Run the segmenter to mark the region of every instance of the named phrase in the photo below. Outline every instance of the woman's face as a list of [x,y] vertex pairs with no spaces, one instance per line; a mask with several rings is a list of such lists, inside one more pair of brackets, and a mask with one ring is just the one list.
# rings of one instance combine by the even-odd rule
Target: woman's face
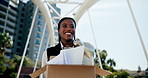
[[58,32],[61,38],[61,41],[65,40],[63,41],[69,41],[73,40],[73,39],[75,35],[75,23],[70,19],[65,19],[65,20],[61,22],[59,30],[59,32]]

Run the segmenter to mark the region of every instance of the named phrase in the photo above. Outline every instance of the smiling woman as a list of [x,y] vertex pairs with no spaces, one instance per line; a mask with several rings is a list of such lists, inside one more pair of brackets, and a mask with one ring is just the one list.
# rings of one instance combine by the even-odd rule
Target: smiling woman
[[[60,54],[60,51],[63,49],[71,48],[74,47],[73,41],[75,40],[75,33],[76,23],[74,19],[69,17],[65,17],[61,19],[58,24],[58,28],[59,42],[56,46],[48,48],[43,54],[42,59],[42,65],[43,67],[46,63],[48,61],[53,57],[54,57]],[[44,73],[43,76],[40,77],[47,78],[45,76],[47,75]]]
[[59,42],[62,41],[60,42],[64,45],[62,46],[68,47],[72,47],[73,45],[73,41],[75,37],[75,32],[76,24],[74,20],[74,19],[66,17],[62,19],[61,20],[58,25],[58,29],[59,33],[58,31],[59,37]]

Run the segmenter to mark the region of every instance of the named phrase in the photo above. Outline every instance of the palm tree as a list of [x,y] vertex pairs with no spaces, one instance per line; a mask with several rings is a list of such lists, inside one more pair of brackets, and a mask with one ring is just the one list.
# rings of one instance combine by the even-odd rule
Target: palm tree
[[109,64],[112,68],[112,66],[116,66],[116,64],[114,60],[115,59],[111,59],[111,58],[107,60],[107,64]]
[[12,39],[10,37],[9,33],[3,32],[5,33],[0,33],[0,52],[4,57],[4,55],[6,51],[6,47],[11,47],[12,45]]
[[99,54],[100,54],[100,56],[102,64],[104,64],[106,60],[107,56],[107,54],[106,50],[102,50]]

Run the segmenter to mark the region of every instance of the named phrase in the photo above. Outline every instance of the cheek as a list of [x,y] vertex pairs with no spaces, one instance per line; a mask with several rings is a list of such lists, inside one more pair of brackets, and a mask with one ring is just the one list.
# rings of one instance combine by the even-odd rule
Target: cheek
[[62,30],[59,30],[58,33],[60,36],[64,33],[63,32]]
[[74,32],[75,35],[75,29],[71,30]]

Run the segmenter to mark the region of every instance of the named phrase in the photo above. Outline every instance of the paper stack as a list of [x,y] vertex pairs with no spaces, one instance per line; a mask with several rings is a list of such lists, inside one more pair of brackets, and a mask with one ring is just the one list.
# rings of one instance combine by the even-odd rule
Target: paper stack
[[84,52],[84,46],[81,46],[73,48],[62,50],[61,50],[60,54],[54,58],[47,62],[47,64],[61,64],[74,65],[82,65],[83,58]]

